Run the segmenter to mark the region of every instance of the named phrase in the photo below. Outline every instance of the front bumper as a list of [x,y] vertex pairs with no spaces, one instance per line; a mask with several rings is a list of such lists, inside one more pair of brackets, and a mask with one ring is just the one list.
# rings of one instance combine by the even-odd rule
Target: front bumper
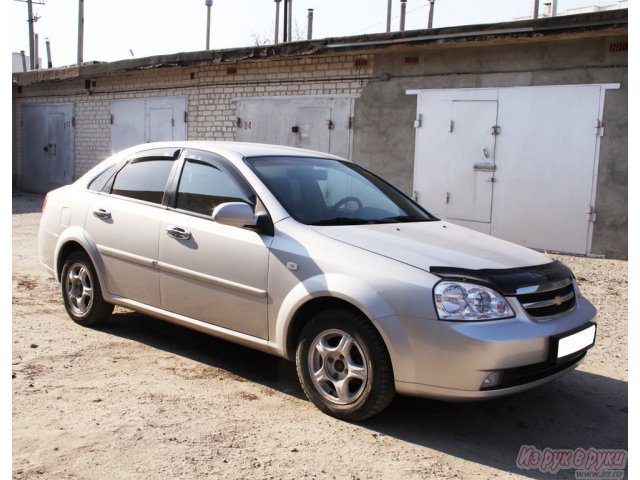
[[398,393],[451,400],[494,398],[520,392],[547,382],[572,370],[582,361],[586,353],[584,349],[557,361],[552,358],[554,345],[552,337],[586,327],[595,319],[596,310],[584,297],[579,297],[573,310],[560,316],[543,320],[533,320],[517,305],[513,305],[516,312],[516,318],[481,322],[450,322],[411,317],[378,319],[379,324],[390,349]]

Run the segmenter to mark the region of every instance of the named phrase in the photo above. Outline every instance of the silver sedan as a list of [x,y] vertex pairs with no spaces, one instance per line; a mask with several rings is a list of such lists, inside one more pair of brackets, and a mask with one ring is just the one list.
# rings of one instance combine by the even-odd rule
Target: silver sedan
[[382,411],[397,393],[452,400],[489,398],[515,393],[544,383],[575,368],[595,341],[595,309],[582,295],[569,268],[537,252],[438,219],[388,183],[354,163],[326,154],[277,146],[216,142],[174,142],[142,145],[120,152],[96,166],[74,183],[47,194],[39,232],[39,253],[42,264],[60,282],[63,302],[70,317],[80,325],[95,325],[108,319],[115,304],[295,361],[300,382],[309,399],[322,411],[339,418],[356,422]]

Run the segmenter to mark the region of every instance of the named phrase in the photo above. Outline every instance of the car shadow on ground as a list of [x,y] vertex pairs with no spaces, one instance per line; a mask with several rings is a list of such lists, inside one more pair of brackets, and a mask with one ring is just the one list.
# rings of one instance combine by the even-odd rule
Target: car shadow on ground
[[[579,448],[628,449],[628,382],[577,370],[561,378],[535,389],[514,396],[482,402],[452,403],[398,396],[383,413],[359,424],[371,431],[511,473],[537,478],[576,478],[573,470],[562,470],[557,474],[542,474],[538,469],[524,470],[517,467],[516,460],[521,445],[531,445],[537,448],[572,449]],[[250,381],[264,385],[300,399],[306,398],[298,382],[294,363],[137,313],[115,313],[108,322],[96,329],[109,334],[133,340],[225,371]]]
[[576,478],[573,470],[562,470],[557,474],[544,474],[537,469],[524,470],[517,467],[516,461],[521,445],[534,446],[541,451],[546,448],[559,449],[593,448],[604,449],[628,449],[628,382],[576,370],[561,378],[535,389],[513,396],[481,402],[453,403],[406,397],[397,397],[390,407],[380,415],[367,421],[364,425],[371,430],[474,462],[484,464],[501,470],[534,478]]
[[120,337],[130,339],[198,362],[213,367],[225,370],[229,373],[291,395],[300,399],[306,399],[298,381],[295,366],[292,362],[249,348],[216,338],[203,333],[152,318],[136,312],[114,313],[107,322],[95,329]]

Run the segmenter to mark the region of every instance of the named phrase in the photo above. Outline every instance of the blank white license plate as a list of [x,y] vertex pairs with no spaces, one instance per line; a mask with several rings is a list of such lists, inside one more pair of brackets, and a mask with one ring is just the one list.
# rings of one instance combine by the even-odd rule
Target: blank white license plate
[[557,358],[559,359],[568,355],[572,354],[592,345],[595,340],[596,326],[592,325],[584,330],[562,338],[558,339],[558,349]]

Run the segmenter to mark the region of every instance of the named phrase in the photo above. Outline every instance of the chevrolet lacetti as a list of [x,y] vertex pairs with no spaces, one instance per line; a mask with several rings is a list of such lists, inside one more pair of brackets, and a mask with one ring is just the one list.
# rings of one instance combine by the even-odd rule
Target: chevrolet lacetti
[[108,319],[115,304],[295,361],[304,393],[320,410],[339,418],[354,421],[370,417],[386,407],[396,393],[449,400],[484,399],[520,392],[567,373],[581,361],[595,341],[595,308],[582,296],[570,268],[538,252],[437,219],[393,186],[354,163],[327,154],[285,147],[227,142],[175,142],[147,144],[127,149],[102,162],[72,184],[50,192],[45,199],[39,233],[39,260],[61,284],[63,302],[70,317],[80,325],[96,325]]

